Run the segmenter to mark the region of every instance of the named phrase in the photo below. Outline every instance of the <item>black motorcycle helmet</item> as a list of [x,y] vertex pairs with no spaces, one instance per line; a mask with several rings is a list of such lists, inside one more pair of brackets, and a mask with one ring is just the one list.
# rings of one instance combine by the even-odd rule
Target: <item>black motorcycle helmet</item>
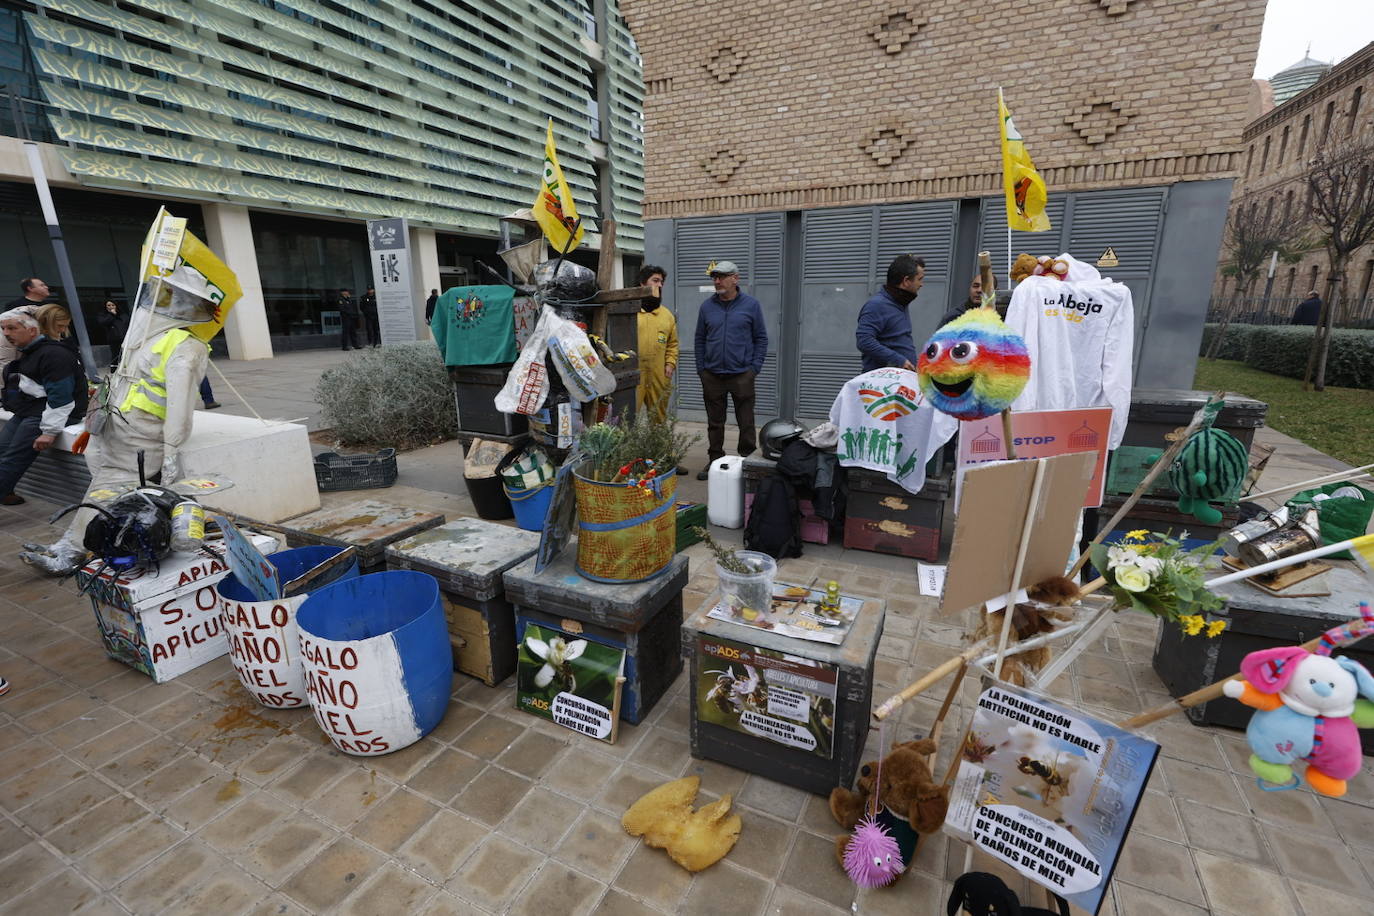
[[787,418],[777,418],[764,425],[761,431],[760,438],[762,454],[765,459],[777,461],[780,457],[782,450],[788,443],[800,437],[806,433],[807,429],[795,420]]

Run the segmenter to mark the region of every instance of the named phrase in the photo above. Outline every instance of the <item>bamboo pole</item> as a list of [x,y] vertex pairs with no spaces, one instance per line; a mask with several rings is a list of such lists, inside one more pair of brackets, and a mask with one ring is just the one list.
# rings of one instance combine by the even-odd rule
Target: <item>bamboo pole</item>
[[1003,659],[1009,637],[1017,595],[1024,570],[1025,560],[1031,536],[1032,522],[1036,515],[1043,487],[1046,465],[1046,461],[1042,459],[1036,462],[1036,471],[1026,510],[1023,518],[1017,554],[1008,592],[1005,599],[1004,615],[993,672],[994,679],[1000,677]]
[[1293,484],[1276,488],[1256,494],[1247,494],[1244,498],[1251,501],[1281,493],[1300,490],[1322,485],[1356,479],[1363,476],[1370,476],[1370,472],[1374,469],[1374,463],[1364,466],[1334,473],[1311,479],[1297,484]]
[[1091,548],[1101,542],[1129,512],[1151,487],[1156,479],[1168,469],[1193,433],[1203,426],[1206,413],[1210,405],[1225,398],[1225,392],[1215,392],[1203,407],[1196,412],[1190,422],[1168,447],[1135,489],[1110,520],[1097,534],[1067,574],[1069,578],[1075,577],[1087,563]]

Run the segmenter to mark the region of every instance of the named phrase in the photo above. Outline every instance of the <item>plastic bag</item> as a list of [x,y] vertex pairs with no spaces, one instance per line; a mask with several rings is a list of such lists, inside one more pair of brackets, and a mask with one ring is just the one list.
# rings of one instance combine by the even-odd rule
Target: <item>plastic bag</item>
[[508,375],[505,383],[494,399],[495,408],[504,413],[534,415],[542,408],[549,393],[549,382],[545,360],[548,349],[550,321],[561,321],[547,305],[542,311],[538,322],[526,341]]
[[573,322],[551,314],[548,335],[548,352],[574,403],[583,403],[614,392],[616,388],[616,381],[613,374],[603,363],[584,331]]
[[[1289,499],[1287,505],[1298,514],[1313,504],[1317,507],[1321,539],[1324,546],[1363,536],[1374,513],[1374,497],[1366,491],[1347,482],[1338,482],[1299,492]],[[1330,556],[1335,559],[1352,559],[1350,551],[1343,551]]]

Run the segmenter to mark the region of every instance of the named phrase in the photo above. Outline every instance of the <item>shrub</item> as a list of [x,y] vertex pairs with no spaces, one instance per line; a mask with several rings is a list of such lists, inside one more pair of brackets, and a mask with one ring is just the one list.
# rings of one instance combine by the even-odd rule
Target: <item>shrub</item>
[[[1258,326],[1246,324],[1232,323],[1227,326],[1220,349],[1215,358],[1225,360],[1244,360],[1250,333]],[[1210,323],[1205,325],[1199,355],[1207,354],[1219,324]]]
[[322,373],[315,392],[315,400],[321,405],[324,420],[343,444],[407,449],[423,446],[455,437],[459,428],[454,397],[444,363],[432,342],[418,342],[367,350]]
[[[1253,326],[1248,333],[1244,360],[1247,365],[1278,375],[1301,379],[1305,374],[1309,352],[1315,328],[1302,326]],[[1374,389],[1374,330],[1334,329],[1332,334],[1327,363],[1326,384],[1335,387]]]

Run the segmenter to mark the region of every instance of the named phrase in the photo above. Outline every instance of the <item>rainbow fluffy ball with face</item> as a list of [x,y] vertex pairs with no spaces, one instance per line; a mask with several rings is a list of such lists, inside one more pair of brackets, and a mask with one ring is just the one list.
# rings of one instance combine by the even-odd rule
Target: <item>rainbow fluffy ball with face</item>
[[1023,339],[1009,328],[992,309],[975,308],[967,311],[938,330],[928,342],[918,361],[918,373],[921,392],[936,408],[961,420],[976,420],[995,415],[1008,408],[1023,390],[1030,376],[1031,360]]

